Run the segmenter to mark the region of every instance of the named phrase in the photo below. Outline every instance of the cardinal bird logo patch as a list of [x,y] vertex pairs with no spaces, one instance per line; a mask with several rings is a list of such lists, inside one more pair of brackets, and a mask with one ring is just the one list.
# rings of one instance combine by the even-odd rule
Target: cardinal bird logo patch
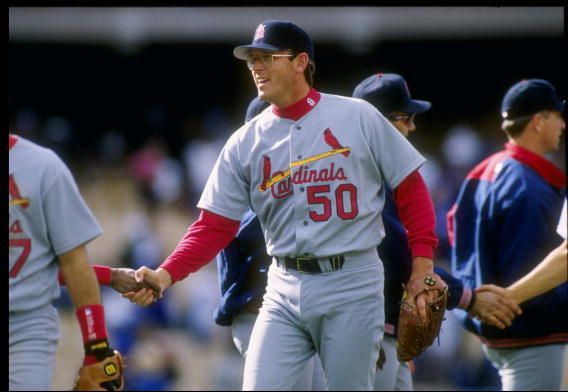
[[[324,141],[331,147],[335,150],[344,149],[344,147],[342,146],[329,128],[326,128],[323,133],[324,137]],[[350,151],[348,150],[341,153],[346,157],[349,157]]]
[[30,198],[23,198],[20,193],[18,186],[12,174],[9,174],[9,184],[8,189],[10,198],[9,203],[11,205],[17,205],[24,209],[28,208],[30,204]]
[[[344,147],[333,134],[329,127],[323,131],[323,141],[332,149],[297,161],[292,161],[290,167],[284,170],[273,170],[270,158],[264,154],[262,158],[262,181],[258,188],[261,193],[271,188],[274,198],[282,198],[291,194],[291,187],[292,183],[297,184],[330,181],[342,181],[347,180],[343,167],[336,167],[336,163],[331,163],[330,167],[319,169],[308,169],[306,165],[338,154],[348,157],[351,151],[351,147]],[[298,167],[300,168],[292,175],[292,169]],[[275,184],[278,184],[278,190],[274,190]]]
[[254,41],[264,38],[265,32],[265,26],[264,24],[260,24],[257,28],[255,32]]

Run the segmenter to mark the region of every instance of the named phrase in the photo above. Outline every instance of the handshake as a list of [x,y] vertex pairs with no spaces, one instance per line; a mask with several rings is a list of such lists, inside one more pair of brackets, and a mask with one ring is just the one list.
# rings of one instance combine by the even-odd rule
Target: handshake
[[110,286],[124,297],[140,306],[148,306],[159,299],[163,297],[164,290],[172,284],[172,279],[168,272],[164,269],[160,268],[153,270],[144,266],[136,270],[128,268],[111,268],[111,277]]
[[[173,283],[170,275],[164,268],[151,269],[144,266],[137,270],[126,268],[111,268],[111,279],[110,286],[130,301],[141,306],[148,306],[162,298],[164,291]],[[517,300],[509,288],[504,288],[490,284],[479,287],[475,290],[476,294],[474,302],[469,311],[470,316],[495,327],[503,329],[511,325],[513,319],[522,313]]]

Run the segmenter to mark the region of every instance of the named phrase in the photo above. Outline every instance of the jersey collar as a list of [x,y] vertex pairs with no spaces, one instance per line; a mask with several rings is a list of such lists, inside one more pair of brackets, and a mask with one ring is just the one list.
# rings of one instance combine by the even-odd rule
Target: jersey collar
[[15,145],[18,140],[18,137],[16,135],[10,134],[9,135],[9,150],[11,150],[14,145]]
[[510,153],[513,158],[535,170],[546,182],[555,187],[561,189],[565,188],[566,184],[566,177],[564,173],[554,165],[543,157],[508,141],[505,145],[506,150]]
[[288,106],[283,108],[279,108],[273,105],[272,106],[272,110],[275,115],[296,121],[302,117],[317,105],[322,95],[315,90],[316,89],[311,88],[306,96],[298,101]]

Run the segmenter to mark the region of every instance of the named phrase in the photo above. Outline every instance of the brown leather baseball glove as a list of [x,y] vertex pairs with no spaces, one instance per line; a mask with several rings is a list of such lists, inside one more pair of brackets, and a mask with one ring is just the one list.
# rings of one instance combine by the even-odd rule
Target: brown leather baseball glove
[[[442,322],[444,318],[448,294],[448,287],[438,274],[430,274],[413,280],[406,285],[402,300],[398,324],[398,335],[396,344],[397,350],[397,357],[400,362],[406,362],[415,358],[424,352],[433,342],[440,332]],[[435,299],[427,302],[427,312],[428,322],[421,321],[416,303],[418,297],[432,291],[436,293]]]
[[73,390],[80,391],[87,391],[122,390],[124,386],[124,380],[123,376],[124,362],[121,354],[117,350],[113,350],[113,355],[93,364],[82,366],[76,378]]

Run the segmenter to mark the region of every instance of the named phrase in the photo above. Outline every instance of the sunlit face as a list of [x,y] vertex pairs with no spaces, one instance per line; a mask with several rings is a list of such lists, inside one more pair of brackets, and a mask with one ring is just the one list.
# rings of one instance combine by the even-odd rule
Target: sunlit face
[[416,128],[414,122],[414,115],[398,111],[395,111],[386,116],[387,118],[403,136],[408,137],[410,132],[414,131]]
[[294,75],[294,63],[290,60],[293,56],[287,51],[279,51],[251,50],[250,57],[253,62],[247,62],[257,89],[259,98],[269,102],[276,103],[280,101],[282,96],[286,96],[289,92],[291,79]]
[[542,136],[543,146],[546,152],[552,152],[558,150],[560,143],[562,134],[566,127],[565,120],[561,112],[555,111],[549,111],[547,112],[543,112],[543,116],[542,120],[540,124],[542,132]]

